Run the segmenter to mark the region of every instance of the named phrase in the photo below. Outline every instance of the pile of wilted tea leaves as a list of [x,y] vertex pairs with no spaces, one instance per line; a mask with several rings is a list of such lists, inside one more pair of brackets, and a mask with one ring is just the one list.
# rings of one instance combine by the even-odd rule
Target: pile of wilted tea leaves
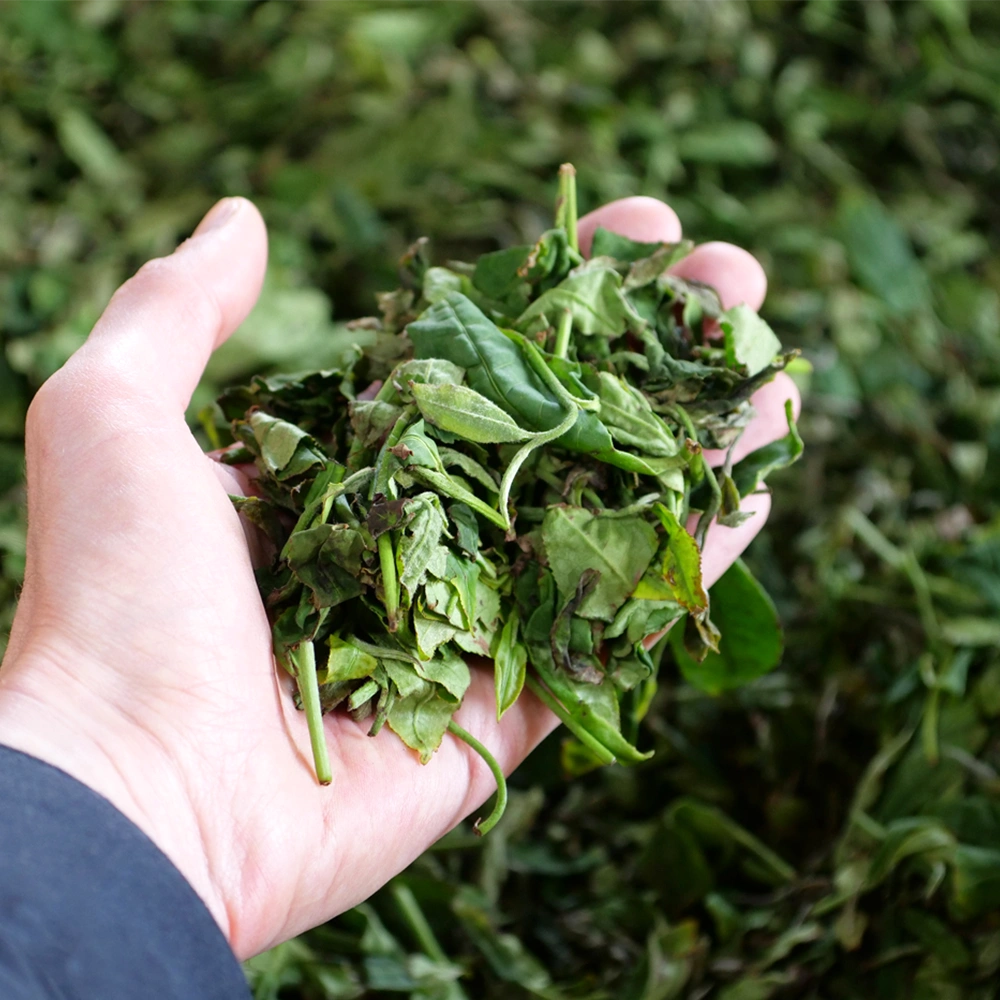
[[403,258],[404,287],[378,296],[381,315],[350,324],[372,342],[337,370],[255,379],[249,386],[225,392],[219,402],[237,442],[222,458],[256,463],[256,496],[235,499],[238,509],[266,533],[277,555],[258,575],[279,662],[295,679],[308,718],[318,779],[332,780],[320,714],[342,706],[377,735],[386,723],[427,764],[448,729],[484,754],[502,788],[485,833],[504,812],[503,777],[490,754],[452,720],[471,681],[466,654],[492,659],[499,720],[528,684],[580,741],[567,751],[572,771],[594,764],[635,764],[649,757],[630,742],[656,691],[656,661],[648,648],[682,615],[675,645],[695,683],[719,692],[770,671],[780,659],[781,640],[773,606],[740,562],[713,589],[717,628],[702,581],[701,548],[711,521],[734,528],[753,514],[740,511],[740,498],[760,489],[767,474],[796,460],[803,449],[788,406],[788,435],[715,472],[702,457],[704,447],[732,451],[755,412],[749,397],[791,361],[766,323],[744,304],[724,311],[713,288],[669,273],[694,244],[640,244],[598,227],[586,262],[578,251],[575,170],[561,167],[556,225],[534,244],[501,249],[464,266],[431,267],[421,240]]
[[250,976],[259,999],[588,997],[633,1000],[798,998],[980,1000],[995,996],[1000,962],[1000,376],[1000,4],[954,0],[662,3],[148,3],[97,2],[0,5],[0,556],[0,619],[9,622],[23,562],[20,428],[31,392],[79,343],[114,289],[149,256],[168,252],[218,196],[243,193],[259,203],[271,230],[270,272],[258,311],[214,358],[191,415],[251,374],[336,367],[355,335],[330,321],[369,313],[375,292],[396,286],[395,262],[419,235],[430,236],[438,263],[534,241],[551,225],[551,178],[564,160],[577,164],[582,211],[636,191],[669,200],[691,238],[744,245],[763,262],[771,285],[761,315],[813,363],[800,424],[804,459],[773,479],[773,514],[745,560],[776,602],[786,635],[782,665],[739,691],[715,697],[687,682],[666,653],[638,746],[656,753],[647,762],[561,778],[561,734],[553,737],[513,776],[505,819],[484,839],[459,830],[363,907],[252,962]]

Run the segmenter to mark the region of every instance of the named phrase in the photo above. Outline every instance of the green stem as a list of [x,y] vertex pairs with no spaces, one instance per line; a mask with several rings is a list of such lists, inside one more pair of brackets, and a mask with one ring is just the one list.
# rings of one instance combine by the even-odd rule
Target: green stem
[[[394,881],[389,888],[403,917],[426,955],[435,962],[444,965],[454,964],[443,950],[410,888],[399,881]],[[458,983],[452,982],[447,985],[444,995],[448,1000],[467,1000],[467,996]]]
[[[721,487],[715,474],[704,457],[703,452],[699,451],[694,460],[697,464],[709,487],[712,496],[709,505],[701,515],[695,530],[695,539],[699,547],[703,549],[708,528],[720,509],[722,501],[722,492]],[[697,444],[697,432],[689,415],[682,406],[676,404],[673,408],[673,413],[684,428],[687,436]]]
[[391,885],[391,892],[399,909],[425,954],[436,961],[450,964],[450,961],[438,941],[410,889],[400,882],[394,881]]
[[384,595],[384,601],[388,617],[388,625],[390,632],[396,631],[399,606],[399,586],[396,568],[395,554],[391,537],[391,532],[385,531],[377,540]]
[[579,246],[577,224],[576,172],[572,164],[566,163],[559,168],[559,192],[556,219],[556,227],[565,229],[570,247],[574,252],[579,252]]
[[290,651],[289,656],[296,669],[296,679],[307,721],[317,777],[320,784],[327,785],[333,780],[325,737],[316,668],[314,645],[311,641],[307,641]]
[[513,482],[516,476],[524,462],[534,450],[557,439],[570,430],[576,422],[577,412],[575,408],[564,421],[550,431],[539,433],[521,447],[511,460],[501,482],[499,504],[499,509],[506,522],[505,526],[506,530],[510,531],[510,520],[508,508],[509,497]]
[[543,684],[529,672],[525,681],[528,687],[560,720],[587,748],[591,750],[600,761],[605,764],[612,764],[617,759],[593,735],[589,733]]
[[528,339],[512,332],[507,335],[521,346],[530,365],[567,410],[567,416],[559,425],[551,430],[537,433],[519,449],[511,461],[502,479],[498,504],[500,512],[506,522],[505,528],[509,531],[510,526],[508,507],[509,497],[513,482],[523,463],[534,450],[559,438],[573,427],[579,415],[578,402],[564,387],[549,368],[537,347]]
[[566,308],[560,316],[553,353],[557,357],[564,359],[568,357],[568,351],[570,340],[573,319],[571,311]]
[[480,819],[475,822],[474,829],[477,835],[484,835],[490,831],[502,817],[507,805],[507,789],[505,777],[498,763],[485,746],[453,720],[450,720],[448,730],[456,737],[464,742],[480,756],[488,766],[496,781],[497,785],[496,803],[492,812],[485,820]]
[[379,493],[388,494],[390,478],[387,468],[390,450],[397,444],[405,432],[416,411],[415,405],[410,404],[403,409],[379,452],[375,465],[375,471],[369,494],[370,501]]

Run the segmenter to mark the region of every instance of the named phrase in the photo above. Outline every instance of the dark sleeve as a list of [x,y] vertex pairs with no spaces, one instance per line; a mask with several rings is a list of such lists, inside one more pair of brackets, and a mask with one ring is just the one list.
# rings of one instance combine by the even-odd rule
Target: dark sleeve
[[0,746],[0,999],[17,1000],[248,1000],[249,992],[239,964],[210,912],[183,876],[144,833],[100,795],[58,769],[12,749]]

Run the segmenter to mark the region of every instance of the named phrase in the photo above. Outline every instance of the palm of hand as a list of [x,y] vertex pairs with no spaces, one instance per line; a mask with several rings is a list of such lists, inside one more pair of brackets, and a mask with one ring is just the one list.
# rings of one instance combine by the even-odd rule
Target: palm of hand
[[[233,199],[220,205],[179,252],[140,271],[116,296],[86,345],[38,395],[29,422],[29,571],[0,682],[0,740],[61,767],[109,798],[171,858],[207,903],[239,956],[247,957],[332,916],[366,897],[489,796],[493,780],[478,757],[448,738],[428,767],[389,734],[373,740],[348,717],[326,717],[334,780],[327,789],[315,783],[304,717],[294,710],[272,663],[269,626],[259,599],[243,530],[227,496],[229,473],[202,454],[183,421],[183,410],[211,350],[245,317],[258,293],[267,252],[263,225],[252,205]],[[552,728],[556,721],[529,695],[497,724],[490,673],[478,670],[458,718],[510,771]],[[765,287],[759,265],[737,248],[709,243],[681,265],[682,273],[716,283],[725,301],[759,306]],[[678,239],[680,230],[670,209],[649,199],[627,199],[580,221],[584,241],[598,223],[639,239]],[[737,530],[713,528],[706,551],[706,576],[715,580],[753,537],[766,515],[766,496],[746,503],[761,514]],[[783,434],[782,402],[795,391],[784,379],[756,399],[761,416],[745,436],[744,452]]]

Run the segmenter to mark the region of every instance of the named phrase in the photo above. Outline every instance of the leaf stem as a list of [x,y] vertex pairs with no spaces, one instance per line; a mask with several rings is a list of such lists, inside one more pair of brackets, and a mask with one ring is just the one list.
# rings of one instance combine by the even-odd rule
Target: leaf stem
[[289,652],[290,658],[296,669],[296,679],[307,721],[317,777],[320,784],[326,785],[333,781],[323,723],[313,642],[307,640]]
[[390,532],[386,531],[378,537],[377,543],[381,570],[385,605],[388,616],[388,626],[390,632],[396,632],[400,593],[396,568],[395,555]]
[[565,163],[560,166],[559,173],[559,192],[556,216],[556,226],[565,229],[570,247],[574,252],[579,252],[577,220],[576,172],[573,164]]
[[[427,957],[443,966],[454,966],[435,936],[433,931],[410,888],[397,880],[391,883],[390,890],[401,913]],[[443,995],[449,1000],[467,1000],[467,995],[457,982],[449,982]]]
[[[700,449],[692,461],[697,463],[706,481],[711,493],[711,499],[708,506],[701,514],[695,532],[695,538],[700,550],[704,547],[707,530],[720,509],[722,501],[722,492],[721,487],[715,474],[704,457],[703,453]],[[683,427],[687,435],[693,442],[698,443],[697,432],[689,415],[681,405],[675,405],[672,409],[672,413]]]
[[564,359],[568,357],[568,351],[572,327],[572,322],[573,318],[570,309],[565,309],[560,317],[557,329],[556,339],[553,352],[555,356]]
[[549,431],[539,433],[519,449],[512,459],[505,472],[500,487],[499,509],[506,522],[505,526],[506,530],[510,531],[510,520],[508,508],[510,491],[514,480],[524,462],[535,449],[557,439],[570,430],[576,422],[577,416],[577,411],[575,407],[557,427]]
[[375,470],[369,493],[369,500],[373,500],[378,493],[388,494],[391,476],[387,470],[390,451],[400,440],[417,410],[416,405],[410,404],[404,408],[382,446],[375,463]]
[[452,719],[449,723],[448,728],[451,733],[465,743],[481,757],[490,769],[497,783],[497,793],[495,806],[490,815],[484,820],[480,818],[474,823],[474,830],[477,835],[482,836],[489,832],[501,818],[506,808],[507,802],[507,789],[506,782],[503,772],[495,759],[485,746]]
[[540,681],[529,672],[526,676],[525,682],[527,686],[592,753],[604,764],[611,764],[615,762],[616,758],[597,738],[587,731],[584,727]]

